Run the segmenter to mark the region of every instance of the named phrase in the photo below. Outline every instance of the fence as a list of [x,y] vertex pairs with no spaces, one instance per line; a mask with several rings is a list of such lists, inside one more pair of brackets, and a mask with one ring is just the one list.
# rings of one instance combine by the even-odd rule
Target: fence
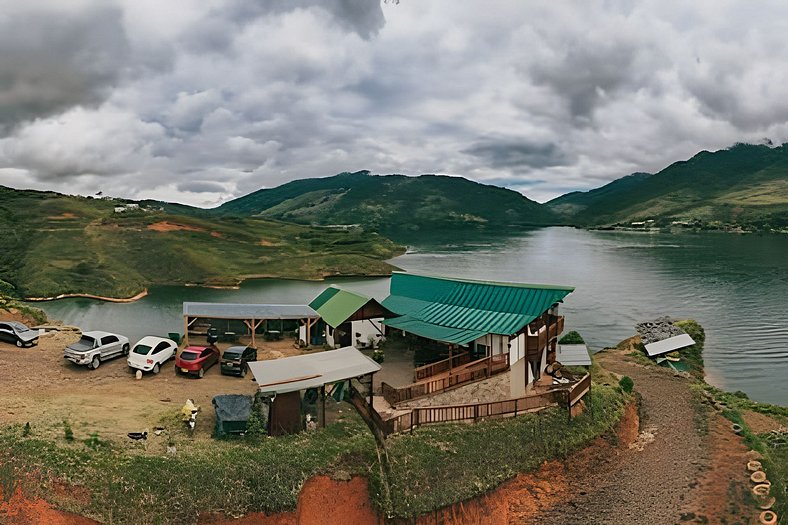
[[438,374],[439,373],[447,371],[451,368],[455,368],[470,362],[470,354],[467,352],[462,352],[449,358],[422,366],[414,369],[414,378],[416,382]]
[[561,404],[565,396],[566,390],[562,389],[543,393],[530,395],[516,399],[475,404],[413,408],[410,412],[394,417],[386,422],[390,433],[404,432],[412,430],[420,425],[453,422],[476,422],[482,419],[499,417],[514,416],[537,409]]
[[486,378],[509,369],[509,353],[504,353],[481,359],[468,364],[460,371],[435,379],[423,381],[402,387],[393,387],[384,382],[381,386],[383,397],[392,406],[408,400],[445,391],[468,383]]

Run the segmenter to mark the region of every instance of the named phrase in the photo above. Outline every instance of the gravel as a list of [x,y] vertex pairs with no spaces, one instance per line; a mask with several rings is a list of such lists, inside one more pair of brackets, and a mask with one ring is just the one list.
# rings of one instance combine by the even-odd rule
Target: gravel
[[695,406],[687,381],[674,376],[667,370],[616,361],[617,356],[612,355],[603,359],[603,366],[609,370],[633,377],[637,391],[642,395],[641,435],[637,446],[621,452],[615,460],[602,458],[591,468],[572,473],[576,476],[570,480],[569,499],[543,512],[531,522],[543,525],[594,524],[638,524],[651,525],[680,523],[682,519],[680,508],[708,462],[700,431],[696,429]]
[[645,345],[687,333],[684,330],[672,324],[671,318],[663,317],[654,320],[637,324],[635,327],[638,333],[641,337],[641,342]]

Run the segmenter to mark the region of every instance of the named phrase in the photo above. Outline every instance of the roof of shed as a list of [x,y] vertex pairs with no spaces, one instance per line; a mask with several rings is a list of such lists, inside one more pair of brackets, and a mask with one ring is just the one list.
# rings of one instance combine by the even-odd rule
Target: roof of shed
[[276,304],[249,304],[217,303],[183,302],[183,315],[190,317],[227,319],[253,319],[257,320],[272,319],[293,319],[316,318],[320,316],[308,305]]
[[562,364],[568,366],[591,366],[592,362],[588,348],[585,344],[558,344],[556,352],[556,360]]
[[322,386],[326,384],[353,378],[380,371],[380,365],[353,347],[345,347],[340,349],[272,360],[249,362],[248,366],[258,384],[261,391],[266,392],[284,393]]
[[465,344],[487,333],[507,335],[515,333],[550,308],[553,304],[562,300],[573,291],[574,287],[456,279],[394,272],[391,279],[390,294],[381,304],[401,317],[385,320],[385,324],[431,338],[451,343]]
[[656,356],[693,345],[695,342],[687,333],[682,334],[667,338],[653,343],[645,344],[646,353],[650,357]]
[[333,285],[327,288],[312,301],[309,306],[314,309],[327,324],[335,328],[343,323],[365,305],[374,299],[365,295],[350,290],[342,289]]

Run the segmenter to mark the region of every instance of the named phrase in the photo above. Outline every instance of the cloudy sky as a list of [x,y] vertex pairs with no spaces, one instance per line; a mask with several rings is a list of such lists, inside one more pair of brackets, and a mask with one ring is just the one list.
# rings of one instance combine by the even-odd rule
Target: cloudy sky
[[577,189],[589,189],[635,171],[655,171],[704,149],[720,149],[737,142],[788,141],[788,5],[782,0],[759,2],[718,0],[496,1],[402,0],[398,3],[367,0],[0,0],[0,185],[86,194],[97,192],[132,198],[156,198],[206,206],[294,179],[367,169],[375,173],[444,173],[509,187],[540,201]]

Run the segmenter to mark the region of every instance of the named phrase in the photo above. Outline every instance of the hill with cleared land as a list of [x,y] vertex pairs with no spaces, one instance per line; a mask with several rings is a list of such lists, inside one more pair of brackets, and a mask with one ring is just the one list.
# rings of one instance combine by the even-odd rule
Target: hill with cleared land
[[549,201],[546,205],[560,215],[564,221],[584,226],[599,226],[621,224],[652,219],[659,225],[666,225],[674,221],[685,222],[711,228],[722,228],[728,226],[741,226],[767,230],[788,228],[788,143],[778,147],[761,145],[738,144],[730,148],[714,152],[703,151],[686,161],[677,162],[652,175],[639,173],[622,178],[600,188],[586,192],[573,192]]
[[41,192],[0,187],[0,239],[4,240],[0,254],[0,280],[11,284],[2,288],[22,297],[49,297],[61,294],[84,293],[115,297],[126,297],[136,294],[152,283],[232,285],[247,277],[277,277],[313,279],[336,275],[377,275],[390,273],[392,267],[383,261],[404,250],[378,234],[311,227],[258,218],[202,217],[168,213],[157,209],[115,212],[114,208],[125,202],[62,195],[52,192]]
[[514,191],[499,187],[477,183],[460,177],[425,175],[414,177],[399,175],[373,175],[365,171],[323,178],[296,180],[272,189],[263,189],[228,202],[215,209],[214,213],[224,216],[251,216],[274,219],[303,224],[330,225],[358,225],[369,231],[376,231],[390,238],[403,241],[427,234],[456,232],[465,234],[488,231],[513,231],[526,226],[555,224],[557,219],[552,211]]

